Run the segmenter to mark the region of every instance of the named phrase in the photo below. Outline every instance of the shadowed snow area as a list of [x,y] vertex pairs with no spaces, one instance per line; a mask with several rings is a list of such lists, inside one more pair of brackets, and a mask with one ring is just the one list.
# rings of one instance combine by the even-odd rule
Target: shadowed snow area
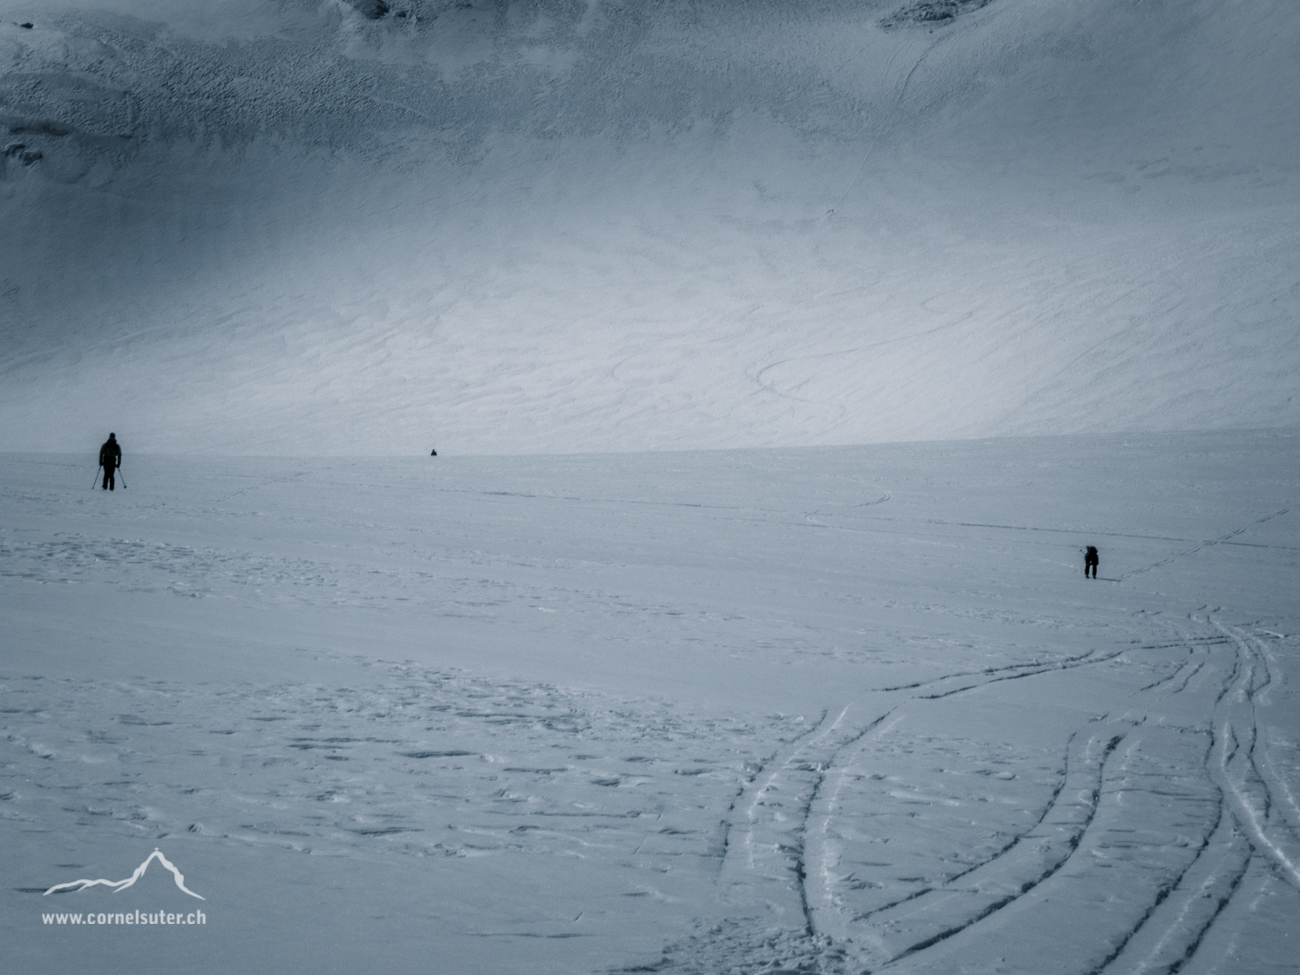
[[106,418],[138,450],[259,454],[488,453],[811,445],[1089,431],[1285,427],[1300,422],[1292,381],[1300,369],[1297,189],[1300,12],[1290,0],[1116,0],[625,2],[442,0],[0,0],[0,449],[80,449],[80,431]]
[[[137,457],[126,465],[130,488],[88,492],[85,458],[7,454],[0,465],[0,600],[6,608],[0,686],[0,936],[5,971],[517,973],[994,973],[1085,975],[1293,973],[1300,886],[1300,713],[1297,699],[1300,459],[1295,432],[1229,432],[635,455],[318,461]],[[103,885],[46,895],[53,886],[128,878],[156,849],[185,876],[186,893],[157,865],[118,894]],[[205,924],[126,927],[111,912],[195,912]],[[1101,548],[1099,579],[1082,578],[1083,545]]]

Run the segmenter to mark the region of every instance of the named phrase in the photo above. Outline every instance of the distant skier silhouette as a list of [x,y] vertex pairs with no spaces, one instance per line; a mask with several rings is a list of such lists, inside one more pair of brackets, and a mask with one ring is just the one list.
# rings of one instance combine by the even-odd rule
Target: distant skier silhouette
[[430,456],[437,456],[437,452],[436,449],[433,449]]
[[107,440],[101,447],[99,455],[99,462],[103,469],[103,480],[102,489],[115,490],[115,472],[120,465],[121,459],[121,449],[115,438],[115,433],[110,433]]
[[1085,556],[1085,578],[1089,577],[1091,571],[1091,578],[1095,579],[1099,560],[1098,549],[1094,546],[1090,545],[1086,547]]

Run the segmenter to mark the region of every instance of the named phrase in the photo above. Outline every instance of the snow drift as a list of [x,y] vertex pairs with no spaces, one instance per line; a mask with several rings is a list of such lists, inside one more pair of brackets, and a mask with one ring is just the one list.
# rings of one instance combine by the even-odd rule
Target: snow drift
[[0,450],[84,449],[111,428],[135,451],[266,453],[536,452],[796,445],[1115,430],[1290,426],[1300,422],[1290,383],[1300,367],[1297,178],[1300,11],[1281,0],[1083,0],[722,2],[227,0],[3,0],[0,4]]

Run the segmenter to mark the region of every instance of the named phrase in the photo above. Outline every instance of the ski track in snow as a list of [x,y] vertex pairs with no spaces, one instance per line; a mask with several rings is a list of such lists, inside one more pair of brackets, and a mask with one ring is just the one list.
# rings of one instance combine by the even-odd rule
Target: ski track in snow
[[[751,936],[747,951],[736,925],[720,925],[665,954],[662,964],[625,971],[965,971],[986,927],[1005,910],[1016,907],[1021,925],[1048,911],[1041,889],[1084,855],[1126,843],[1119,834],[1133,833],[1134,817],[1115,808],[1116,797],[1144,795],[1147,862],[1137,864],[1150,869],[1155,851],[1174,843],[1183,853],[1160,864],[1154,879],[1131,870],[1126,882],[1138,887],[1127,917],[1113,918],[1090,963],[1070,954],[1064,967],[1040,958],[1035,971],[1170,973],[1184,970],[1239,891],[1249,868],[1261,862],[1299,891],[1295,857],[1299,836],[1296,797],[1261,745],[1253,704],[1273,682],[1262,640],[1215,618],[1192,619],[1199,632],[1172,644],[1152,644],[1040,667],[1022,665],[988,670],[977,681],[964,674],[877,692],[904,697],[863,724],[848,719],[854,705],[788,745],[751,780],[730,809],[729,830],[743,832],[743,844],[727,847],[727,863],[740,859],[732,874],[786,873],[805,923]],[[1123,720],[1098,719],[1071,736],[1046,805],[1026,830],[1012,833],[1000,847],[972,863],[915,881],[912,891],[881,904],[860,893],[875,886],[861,866],[847,872],[846,838],[858,831],[863,805],[847,801],[843,793],[879,761],[910,703],[977,692],[995,683],[1110,662],[1131,652],[1172,649],[1188,656],[1161,679],[1140,688]],[[1144,753],[1144,735],[1175,735],[1179,748],[1193,755],[1186,765],[1168,763],[1169,747]],[[726,968],[729,960],[749,956],[755,967]],[[952,798],[929,795],[921,803],[959,803]],[[951,683],[961,686],[930,694],[929,687]],[[1197,835],[1189,842],[1180,832],[1190,827]],[[1173,715],[1187,724],[1167,728]]]

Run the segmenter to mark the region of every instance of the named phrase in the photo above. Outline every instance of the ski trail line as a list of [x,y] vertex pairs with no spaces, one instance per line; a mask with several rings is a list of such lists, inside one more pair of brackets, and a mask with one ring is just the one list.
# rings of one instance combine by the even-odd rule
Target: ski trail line
[[[1217,784],[1230,798],[1234,814],[1255,847],[1269,858],[1293,887],[1300,891],[1300,872],[1295,861],[1266,833],[1269,810],[1274,804],[1269,778],[1277,778],[1268,767],[1266,754],[1256,755],[1259,735],[1255,696],[1273,681],[1266,662],[1263,682],[1256,686],[1257,668],[1261,661],[1247,640],[1234,629],[1216,621],[1211,621],[1215,627],[1232,638],[1237,654],[1237,664],[1228,691],[1216,702],[1214,722],[1218,758],[1211,765],[1211,773]],[[1264,795],[1255,801],[1247,794],[1249,774],[1252,770]],[[1262,801],[1262,810],[1256,807]]]

